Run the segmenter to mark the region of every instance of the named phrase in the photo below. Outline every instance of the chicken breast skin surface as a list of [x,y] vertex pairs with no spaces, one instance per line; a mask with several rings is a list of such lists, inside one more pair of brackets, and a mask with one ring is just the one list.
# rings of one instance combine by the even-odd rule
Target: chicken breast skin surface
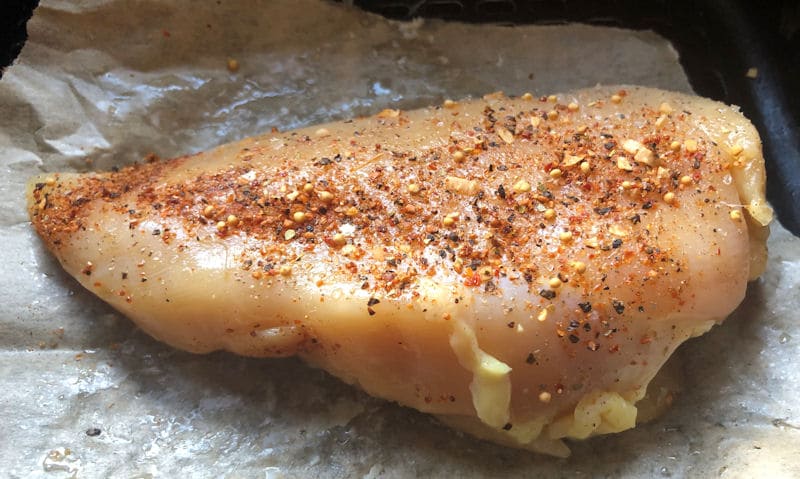
[[766,258],[765,242],[772,213],[764,197],[765,175],[759,135],[737,109],[702,98],[641,87],[613,85],[548,96],[510,98],[499,93],[414,111],[385,110],[371,117],[249,138],[205,152],[165,161],[154,159],[116,172],[44,175],[30,181],[28,197],[31,222],[48,248],[82,285],[137,323],[148,334],[175,347],[197,353],[224,350],[255,357],[298,356],[373,395],[440,416],[446,423],[497,442],[557,455],[569,454],[562,440],[620,431],[635,426],[637,404],[651,379],[678,345],[724,319],[743,300],[747,282],[762,273]]

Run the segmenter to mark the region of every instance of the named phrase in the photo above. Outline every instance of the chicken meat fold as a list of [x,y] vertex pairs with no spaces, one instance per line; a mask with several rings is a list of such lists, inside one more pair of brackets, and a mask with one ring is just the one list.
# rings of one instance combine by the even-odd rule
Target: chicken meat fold
[[758,276],[765,265],[767,226],[773,214],[764,197],[765,175],[759,135],[737,109],[705,99],[645,87],[600,87],[545,97],[492,95],[413,111],[385,110],[375,116],[249,138],[205,152],[164,161],[154,159],[110,173],[50,173],[32,180],[27,191],[31,220],[39,235],[67,272],[154,337],[178,348],[202,354],[220,349],[259,358],[296,355],[371,394],[439,416],[447,423],[494,441],[558,455],[569,453],[562,440],[619,431],[632,427],[647,385],[678,345],[724,319],[743,300],[748,280]]

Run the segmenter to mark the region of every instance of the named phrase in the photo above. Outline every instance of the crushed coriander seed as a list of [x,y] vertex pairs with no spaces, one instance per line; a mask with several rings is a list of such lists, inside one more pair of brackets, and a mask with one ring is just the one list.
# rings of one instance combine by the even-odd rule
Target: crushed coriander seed
[[542,391],[538,396],[539,401],[543,403],[548,403],[551,401],[552,397],[551,393],[550,393],[546,391]]
[[625,157],[621,156],[619,156],[616,163],[617,167],[618,168],[625,171],[633,171],[633,166],[629,160]]
[[518,193],[522,193],[531,191],[531,187],[530,183],[523,179],[521,179],[512,186],[513,190]]
[[582,274],[586,272],[587,267],[585,263],[581,261],[573,261],[571,264],[572,268],[579,274]]

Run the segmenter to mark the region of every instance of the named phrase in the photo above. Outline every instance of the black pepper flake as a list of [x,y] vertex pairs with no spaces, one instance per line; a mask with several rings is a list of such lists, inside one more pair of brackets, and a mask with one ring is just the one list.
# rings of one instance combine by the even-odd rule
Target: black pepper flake
[[571,322],[570,320],[569,327],[566,329],[569,331],[573,331],[577,329],[580,325],[579,321],[573,320]]
[[98,436],[102,433],[101,429],[94,427],[87,429],[85,432],[87,436],[94,437]]
[[506,199],[506,192],[504,187],[501,183],[498,188],[496,192],[497,195],[502,199]]
[[616,144],[613,142],[608,142],[604,144],[604,148],[609,151],[613,149],[614,148]]
[[121,275],[122,280],[126,280],[128,278],[128,274],[127,272],[123,272]]
[[648,210],[652,208],[652,202],[650,201],[646,201],[642,206],[643,209]]
[[615,311],[619,314],[623,314],[625,309],[625,307],[624,303],[620,301],[615,299],[616,300],[612,300],[612,305]]
[[584,313],[588,313],[592,311],[592,306],[590,302],[583,302],[578,304],[580,308]]
[[376,304],[379,304],[380,302],[381,301],[376,298],[372,297],[368,300],[367,304],[368,306],[372,306]]
[[533,353],[529,353],[526,359],[526,363],[528,364],[532,364],[536,363],[536,359]]
[[556,294],[555,291],[547,289],[544,289],[540,290],[539,295],[544,298],[549,300],[555,298]]
[[484,290],[489,293],[496,291],[496,286],[493,282],[493,281],[490,280],[485,283]]
[[367,309],[370,316],[372,316],[376,314],[376,313],[372,308],[368,307]]
[[507,423],[503,426],[503,430],[505,430],[507,431],[512,429],[512,425],[511,423]]
[[602,216],[607,214],[613,210],[613,207],[604,207],[600,208],[594,208],[595,213],[596,213]]
[[645,310],[646,309],[642,306],[639,306],[638,309],[639,312],[644,312]]
[[620,247],[623,243],[623,240],[622,240],[618,238],[612,241],[612,248],[616,249]]
[[569,337],[570,342],[574,344],[575,343],[579,342],[579,337],[573,334],[570,334]]
[[630,220],[633,224],[637,224],[641,222],[641,219],[639,214],[635,214],[629,218]]
[[89,199],[84,197],[80,197],[71,202],[71,206],[75,207],[79,207],[88,202],[92,200]]
[[512,321],[507,324],[508,329],[509,328],[514,328],[516,324],[514,321]]
[[333,161],[330,158],[324,157],[319,160],[319,161],[315,163],[315,166],[326,166],[332,164]]

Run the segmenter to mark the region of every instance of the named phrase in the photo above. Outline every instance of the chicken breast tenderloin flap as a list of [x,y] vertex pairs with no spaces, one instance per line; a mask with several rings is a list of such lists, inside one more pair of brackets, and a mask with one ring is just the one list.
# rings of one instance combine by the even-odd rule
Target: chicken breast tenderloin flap
[[756,129],[734,108],[700,98],[641,87],[605,87],[540,98],[507,98],[501,94],[409,112],[387,109],[373,117],[245,139],[207,152],[166,161],[156,160],[110,173],[52,174],[32,180],[28,190],[31,222],[63,267],[88,289],[135,321],[145,332],[176,347],[199,353],[222,349],[249,356],[296,355],[375,395],[440,416],[448,423],[491,440],[559,455],[569,454],[561,439],[615,432],[635,426],[638,402],[652,378],[678,345],[724,319],[743,299],[747,281],[761,274],[766,258],[765,242],[772,213],[764,198],[765,172]]

